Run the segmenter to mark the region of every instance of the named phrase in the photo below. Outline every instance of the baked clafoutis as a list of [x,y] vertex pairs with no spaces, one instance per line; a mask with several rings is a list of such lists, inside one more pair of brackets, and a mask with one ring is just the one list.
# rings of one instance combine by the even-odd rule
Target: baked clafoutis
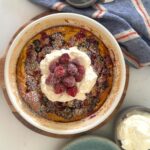
[[17,64],[17,84],[21,98],[28,106],[34,112],[38,115],[50,120],[58,122],[70,122],[79,120],[84,118],[94,113],[103,105],[107,98],[111,90],[113,82],[113,64],[108,48],[104,44],[101,39],[97,37],[91,32],[82,28],[77,27],[73,26],[62,25],[49,28],[39,33],[29,40],[24,47],[19,56]]

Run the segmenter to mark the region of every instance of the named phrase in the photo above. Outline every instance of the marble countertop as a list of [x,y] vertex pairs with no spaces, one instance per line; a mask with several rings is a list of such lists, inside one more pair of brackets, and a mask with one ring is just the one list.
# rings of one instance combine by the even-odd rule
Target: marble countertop
[[[9,108],[5,100],[1,90],[0,91],[0,149],[3,150],[36,150],[58,150],[65,145],[65,144],[72,139],[63,139],[47,137],[34,132],[27,128],[14,117]],[[46,9],[36,6],[28,1],[26,0],[0,0],[0,36],[1,34],[0,43],[0,54],[3,55],[10,39],[18,28],[32,18]],[[150,93],[149,89],[150,83],[150,67],[144,67],[146,68],[138,69],[130,68],[130,76],[129,85],[125,99],[124,103],[121,109],[128,106],[135,105],[150,106]],[[113,120],[101,128],[89,133],[92,134],[99,135],[113,139]]]

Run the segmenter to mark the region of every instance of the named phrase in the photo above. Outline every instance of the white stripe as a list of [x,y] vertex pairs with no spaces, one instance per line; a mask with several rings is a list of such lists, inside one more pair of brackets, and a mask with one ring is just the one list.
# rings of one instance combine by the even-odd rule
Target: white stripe
[[[55,3],[52,7],[53,9],[61,11],[59,10],[62,10],[66,5],[65,4],[61,2],[59,2]],[[59,6],[60,4],[60,7],[57,6]],[[61,5],[61,4],[62,4],[63,5]],[[58,8],[57,9],[57,7],[58,7]]]
[[[149,25],[150,25],[150,17],[145,9],[141,0],[138,0],[139,3],[142,10],[142,11],[139,9],[139,6],[137,4],[135,0],[131,0],[134,5],[136,9],[143,19],[143,20],[147,29],[148,33],[149,33],[149,37],[150,37],[150,26]],[[144,11],[142,12],[142,11]],[[144,12],[144,14],[143,13]],[[145,14],[145,16],[144,15]],[[145,17],[146,16],[146,18]],[[146,18],[148,18],[146,19]]]
[[[98,10],[92,14],[92,18],[100,18],[106,13],[103,11]],[[101,12],[101,13],[100,14],[100,12]],[[99,15],[98,16],[98,14],[99,14]]]

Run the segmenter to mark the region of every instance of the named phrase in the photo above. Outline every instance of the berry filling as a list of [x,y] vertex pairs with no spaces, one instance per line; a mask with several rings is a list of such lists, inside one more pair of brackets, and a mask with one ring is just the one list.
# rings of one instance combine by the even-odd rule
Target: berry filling
[[81,82],[84,77],[85,73],[85,69],[83,65],[81,65],[77,59],[73,60],[71,60],[70,56],[66,53],[64,53],[58,58],[51,62],[49,66],[49,74],[45,82],[48,86],[49,85],[53,86],[54,90],[55,93],[58,94],[65,92],[69,95],[73,97],[75,97],[78,92],[77,83],[77,82]]

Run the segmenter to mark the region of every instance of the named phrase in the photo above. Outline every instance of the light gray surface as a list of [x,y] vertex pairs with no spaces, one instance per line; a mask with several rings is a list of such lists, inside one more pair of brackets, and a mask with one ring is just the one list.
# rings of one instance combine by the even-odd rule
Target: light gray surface
[[[27,128],[23,125],[14,117],[6,103],[3,96],[0,90],[0,150],[54,150],[58,150],[70,139],[57,139],[44,136],[35,133]],[[38,14],[44,11],[44,9],[40,7],[36,6],[32,4],[26,0],[0,0],[0,36],[1,34],[0,43],[0,50],[1,56],[6,48],[8,43],[12,36],[19,27],[33,17]],[[150,68],[148,67],[139,70],[130,68],[130,81],[129,86],[125,100],[125,101],[122,107],[133,105],[137,105],[150,106]],[[91,134],[101,135],[113,139],[113,126],[112,128],[113,121],[112,121],[100,129],[98,129]]]

